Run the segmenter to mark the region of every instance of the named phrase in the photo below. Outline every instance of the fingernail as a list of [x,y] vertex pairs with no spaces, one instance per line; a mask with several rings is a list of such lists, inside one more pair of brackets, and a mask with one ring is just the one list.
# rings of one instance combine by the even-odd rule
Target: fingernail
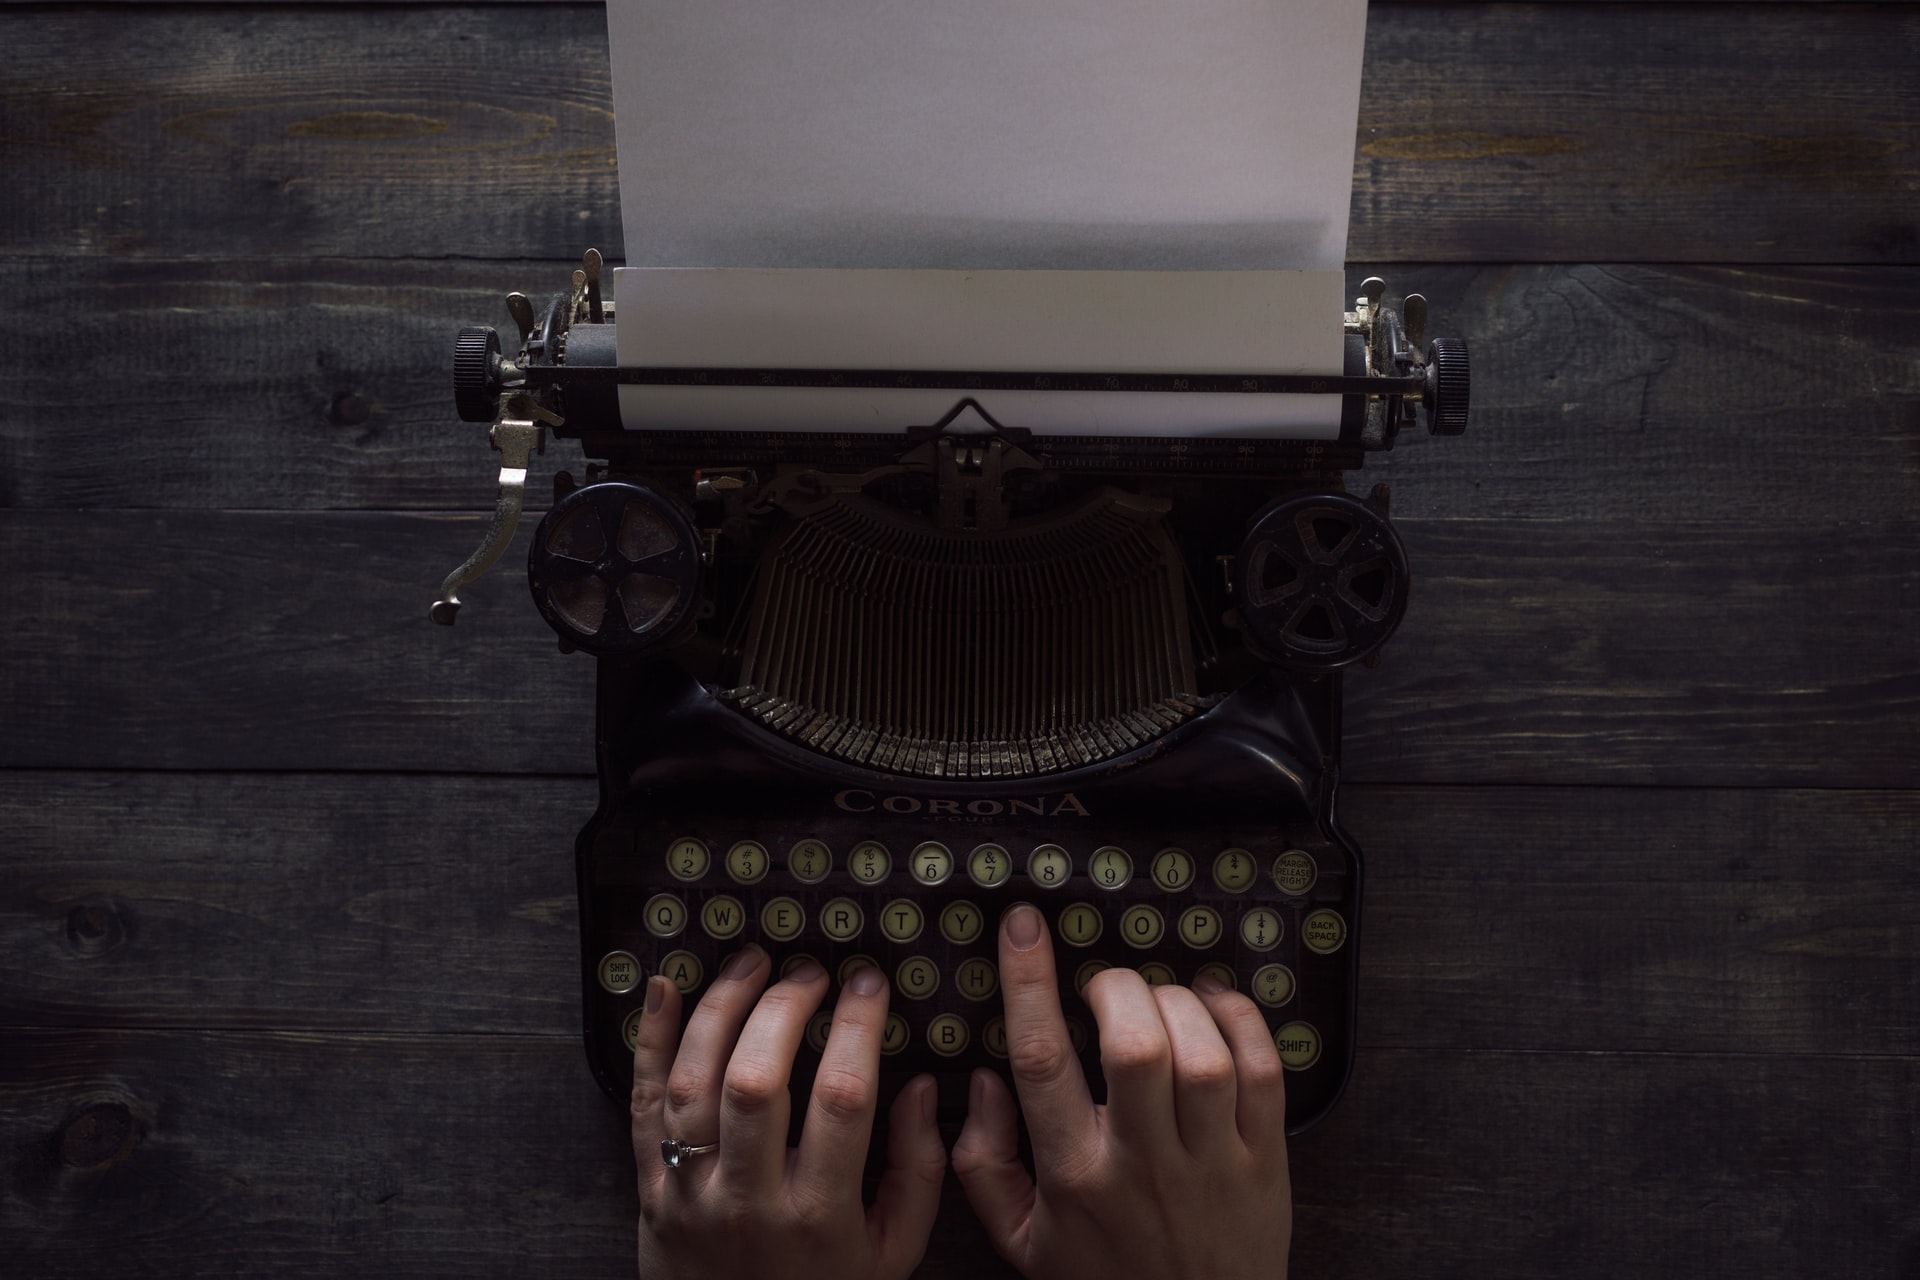
[[978,1113],[983,1108],[985,1091],[984,1078],[984,1068],[976,1068],[970,1077],[969,1092],[969,1111],[970,1115]]
[[825,978],[825,970],[818,962],[809,958],[797,967],[787,976],[788,980],[805,984],[810,984]]
[[658,1014],[664,1002],[665,991],[668,979],[657,975],[648,981],[643,1014],[649,1016]]
[[929,1081],[928,1085],[922,1086],[922,1101],[921,1108],[923,1122],[929,1126],[934,1125],[937,1095],[937,1082]]
[[846,990],[851,994],[864,997],[880,994],[886,988],[886,976],[876,965],[862,965],[847,979]]
[[1196,978],[1193,984],[1193,989],[1197,992],[1204,995],[1213,995],[1227,990],[1226,986],[1216,978],[1210,975],[1203,975]]
[[722,970],[722,976],[733,979],[743,978],[755,967],[761,954],[758,948],[750,946],[737,952],[727,960]]
[[1015,950],[1022,951],[1032,949],[1040,940],[1043,924],[1039,912],[1030,905],[1022,903],[1014,906],[1008,912],[1005,925],[1008,939]]

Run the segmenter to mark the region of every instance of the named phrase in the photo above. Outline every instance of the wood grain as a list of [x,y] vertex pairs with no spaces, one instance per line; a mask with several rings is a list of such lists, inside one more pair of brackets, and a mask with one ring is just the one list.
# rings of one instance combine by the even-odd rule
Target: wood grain
[[[1349,787],[1342,808],[1366,854],[1360,1043],[1369,1048],[1460,1051],[1603,1050],[1820,1054],[1920,1053],[1920,792],[1370,786]],[[209,774],[0,773],[0,816],[12,849],[0,872],[0,1025],[573,1035],[579,1025],[571,837],[595,801],[585,779]]]
[[[1376,270],[1396,289],[1427,294],[1437,332],[1468,339],[1474,359],[1473,421],[1466,437],[1434,440],[1416,429],[1354,479],[1393,484],[1397,514],[1420,517],[1603,518],[1632,513],[1701,520],[1903,519],[1920,507],[1920,268],[1354,265],[1349,293]],[[491,510],[494,458],[483,429],[455,419],[450,391],[452,338],[463,324],[507,324],[501,298],[512,287],[538,294],[563,282],[567,264],[269,260],[228,263],[41,259],[0,264],[0,292],[18,302],[0,318],[0,340],[25,351],[48,337],[58,358],[27,362],[0,430],[0,506]],[[537,465],[533,487],[582,460],[577,444],[555,441]],[[76,290],[89,300],[83,315],[63,309]]]
[[[1412,607],[1382,666],[1348,681],[1348,757],[1353,781],[1912,787],[1920,765],[1920,679],[1910,641],[1920,603],[1920,525],[1826,521],[1787,528],[1646,521],[1401,521],[1415,577]],[[0,555],[10,567],[10,609],[0,617],[0,703],[10,707],[0,766],[572,773],[589,767],[591,659],[561,657],[523,592],[519,550],[475,590],[456,628],[432,628],[423,616],[443,574],[478,544],[479,520],[399,514],[0,511]]]
[[[585,1077],[572,1041],[547,1037],[32,1031],[0,1040],[0,1140],[12,1157],[0,1231],[29,1274],[54,1280],[128,1270],[151,1275],[577,1276],[621,1274],[630,1268],[634,1218],[623,1120]],[[1480,1053],[1444,1049],[1363,1051],[1347,1098],[1325,1125],[1291,1144],[1297,1226],[1291,1273],[1302,1276],[1461,1275],[1534,1278],[1549,1257],[1556,1275],[1802,1275],[1830,1266],[1841,1247],[1850,1274],[1901,1275],[1920,1259],[1920,1208],[1905,1192],[1917,1150],[1907,1108],[1920,1079],[1914,1057]],[[951,1178],[924,1280],[1011,1275],[991,1254]]]
[[[204,7],[183,23],[168,8],[0,9],[16,71],[0,100],[9,128],[0,173],[9,190],[33,189],[0,231],[0,251],[78,257],[569,258],[591,243],[622,259],[604,19],[599,5],[386,6],[368,23],[347,6]],[[1355,260],[1889,263],[1920,260],[1910,188],[1917,169],[1916,90],[1907,53],[1920,39],[1920,18],[1910,6],[1757,5],[1730,23],[1725,5],[1382,5],[1370,16],[1348,254]]]

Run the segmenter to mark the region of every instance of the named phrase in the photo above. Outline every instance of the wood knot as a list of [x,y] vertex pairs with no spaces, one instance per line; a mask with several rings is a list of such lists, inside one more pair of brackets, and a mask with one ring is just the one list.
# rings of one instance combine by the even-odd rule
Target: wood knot
[[365,398],[355,393],[347,392],[334,396],[329,409],[329,420],[335,426],[357,426],[366,423],[371,415],[371,406]]
[[130,1110],[123,1104],[115,1102],[92,1105],[68,1122],[61,1135],[60,1146],[62,1162],[74,1169],[92,1169],[124,1161],[139,1144],[143,1135]]
[[125,939],[126,929],[119,912],[111,903],[97,901],[83,903],[72,908],[67,915],[66,931],[69,944],[77,954],[91,957],[105,954],[117,948]]

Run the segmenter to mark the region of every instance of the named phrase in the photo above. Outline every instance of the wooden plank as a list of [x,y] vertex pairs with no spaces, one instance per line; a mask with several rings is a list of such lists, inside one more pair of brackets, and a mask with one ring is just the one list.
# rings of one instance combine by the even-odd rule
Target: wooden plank
[[[573,1043],[549,1037],[34,1032],[0,1040],[0,1133],[12,1158],[10,1194],[0,1202],[0,1233],[29,1274],[53,1280],[131,1270],[154,1275],[615,1275],[632,1265],[631,1167],[622,1120],[583,1076]],[[1317,1276],[1443,1275],[1609,1277],[1819,1273],[1842,1248],[1849,1272],[1896,1275],[1920,1251],[1920,1207],[1907,1192],[1917,1148],[1909,1108],[1920,1074],[1913,1057],[1466,1053],[1444,1050],[1363,1053],[1347,1098],[1322,1127],[1291,1144],[1297,1220],[1292,1273]],[[924,1280],[1012,1274],[990,1254],[951,1178]]]
[[[1739,268],[1582,265],[1501,267],[1362,264],[1348,270],[1352,292],[1376,270],[1397,290],[1425,292],[1438,332],[1469,339],[1475,362],[1473,424],[1462,439],[1432,440],[1416,429],[1355,477],[1355,483],[1392,482],[1401,516],[1605,518],[1630,509],[1683,519],[1906,519],[1920,503],[1920,268]],[[466,323],[507,324],[501,299],[510,288],[539,294],[565,281],[566,264],[293,260],[118,263],[38,259],[0,264],[0,293],[17,301],[0,320],[0,341],[55,354],[22,368],[0,436],[0,505],[19,507],[344,508],[491,510],[494,461],[481,428],[456,420],[449,392],[452,336]],[[582,460],[577,444],[556,441],[538,464],[533,487]]]
[[[1912,787],[1920,776],[1920,676],[1910,660],[1920,576],[1920,524],[1817,522],[1788,528],[1649,521],[1401,521],[1416,579],[1409,617],[1380,667],[1348,680],[1350,780]],[[401,514],[0,511],[0,555],[10,567],[9,611],[0,617],[0,703],[10,709],[0,766],[130,768],[567,772],[589,766],[591,660],[561,657],[522,592],[519,551],[509,550],[503,570],[474,589],[457,628],[432,628],[423,616],[443,573],[478,544],[480,520]]]
[[[1360,1037],[1363,1047],[1408,1049],[1920,1054],[1920,792],[1447,787],[1350,787],[1342,810],[1366,853]],[[0,894],[0,1025],[235,1028],[571,1035],[579,1024],[571,836],[595,800],[585,780],[329,775],[208,775],[0,772],[0,818],[10,835]]]
[[[11,132],[0,175],[17,199],[0,251],[86,257],[290,256],[568,258],[590,243],[621,258],[603,11],[597,5],[394,7],[368,25],[350,7],[0,10],[18,71],[1,101]],[[1910,187],[1916,167],[1916,90],[1906,52],[1920,42],[1920,15],[1912,6],[1760,5],[1730,24],[1723,5],[1381,5],[1370,18],[1349,252],[1355,260],[1891,263],[1920,261]]]

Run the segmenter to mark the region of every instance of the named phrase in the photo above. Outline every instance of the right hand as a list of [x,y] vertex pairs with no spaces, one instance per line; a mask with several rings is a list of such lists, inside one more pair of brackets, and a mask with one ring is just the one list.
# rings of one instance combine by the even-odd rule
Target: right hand
[[1203,979],[1197,990],[1171,986],[1150,988],[1135,971],[1113,967],[1094,976],[1084,994],[1096,1018],[1109,1102],[1095,1107],[1064,1023],[1051,944],[1040,912],[1022,903],[1006,913],[999,937],[1009,1059],[1033,1148],[1035,1176],[1018,1159],[1014,1099],[996,1072],[974,1072],[967,1118],[951,1161],[974,1208],[999,1253],[1031,1280],[1107,1280],[1116,1275],[1171,1280],[1284,1280],[1291,1230],[1283,1069],[1263,1017],[1250,999]]

